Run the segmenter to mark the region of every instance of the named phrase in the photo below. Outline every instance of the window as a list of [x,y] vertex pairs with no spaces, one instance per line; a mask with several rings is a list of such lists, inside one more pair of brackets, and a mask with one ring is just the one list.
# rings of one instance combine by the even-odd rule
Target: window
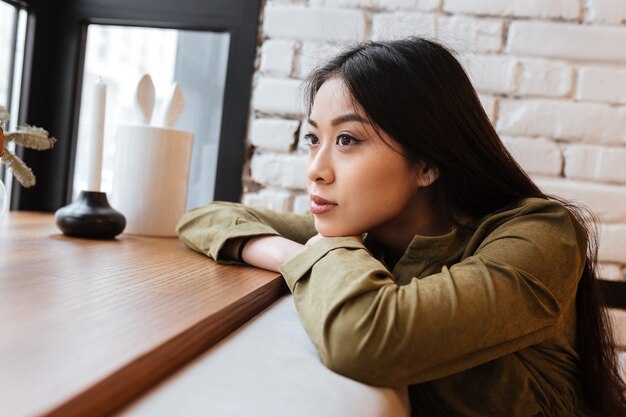
[[[208,111],[191,112],[194,92],[183,88],[189,104],[179,123],[205,124],[200,130],[215,129],[216,143],[213,139],[199,140],[193,145],[204,146],[193,151],[189,195],[198,195],[190,188],[195,186],[202,191],[201,202],[205,202],[211,194],[213,199],[236,201],[240,199],[245,136],[247,124],[261,0],[133,0],[131,8],[127,0],[61,0],[53,2],[45,0],[25,0],[34,23],[27,31],[25,55],[25,77],[21,105],[24,110],[19,119],[45,128],[58,139],[54,149],[48,152],[23,150],[21,157],[37,175],[37,185],[29,189],[13,186],[11,209],[53,211],[72,201],[75,173],[80,176],[81,167],[76,164],[80,145],[81,101],[89,92],[89,82],[82,84],[89,75],[88,60],[92,47],[88,44],[95,30],[124,26],[126,30],[141,28],[171,29],[178,31],[174,75],[178,82],[207,74],[194,73],[194,67],[186,64],[188,59],[206,57],[210,48],[202,41],[194,38],[194,34],[219,35],[217,53],[224,56],[225,66],[210,77],[212,82],[223,78],[223,94],[198,93],[211,101]],[[120,51],[111,51],[106,44],[112,42],[112,34],[104,30],[102,40],[93,46],[96,55],[110,53],[127,54],[123,60],[142,71],[152,71],[138,56],[162,53],[149,44],[139,47],[139,52],[124,48]],[[205,182],[207,173],[202,170],[212,166],[215,181],[209,184]],[[194,113],[197,120],[183,120]],[[205,45],[207,50],[198,50],[199,45]],[[219,101],[220,106],[214,106],[213,100]]]
[[194,132],[194,145],[187,198],[187,208],[198,206],[213,200],[224,92],[230,35],[226,33],[205,32],[92,24],[88,26],[77,144],[73,185],[73,197],[86,188],[88,167],[86,158],[92,101],[91,97],[96,80],[100,77],[107,86],[106,122],[103,156],[102,190],[111,196],[113,183],[117,128],[121,124],[139,124],[140,120],[134,104],[136,86],[142,74],[149,73],[154,83],[156,98],[151,125],[161,127],[161,111],[166,95],[175,81],[181,85],[185,99],[185,110],[175,128]]
[[[11,117],[5,129],[12,129],[16,127],[19,114],[19,107],[24,57],[24,46],[26,30],[27,14],[23,4],[12,2],[0,1],[0,105],[8,109]],[[8,200],[11,193],[12,177],[9,171],[5,169],[4,165],[0,165],[0,179],[6,185],[6,193],[0,196],[0,210],[6,203],[8,206]],[[8,144],[10,150],[15,151],[14,144]]]

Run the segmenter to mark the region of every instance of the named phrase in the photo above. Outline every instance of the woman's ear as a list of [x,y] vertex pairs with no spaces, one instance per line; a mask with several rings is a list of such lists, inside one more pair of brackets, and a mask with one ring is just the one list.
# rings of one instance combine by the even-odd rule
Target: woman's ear
[[432,165],[427,164],[424,162],[420,162],[417,166],[417,187],[427,187],[433,184],[439,177],[439,172],[438,168]]

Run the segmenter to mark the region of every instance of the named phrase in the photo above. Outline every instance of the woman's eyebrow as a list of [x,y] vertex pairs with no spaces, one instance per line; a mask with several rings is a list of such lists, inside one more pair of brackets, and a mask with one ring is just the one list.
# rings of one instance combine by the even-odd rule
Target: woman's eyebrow
[[[369,120],[366,119],[356,114],[346,114],[336,118],[331,121],[331,125],[334,126],[344,123],[354,121],[370,124]],[[318,127],[316,122],[313,119],[309,118],[308,123],[315,127]]]

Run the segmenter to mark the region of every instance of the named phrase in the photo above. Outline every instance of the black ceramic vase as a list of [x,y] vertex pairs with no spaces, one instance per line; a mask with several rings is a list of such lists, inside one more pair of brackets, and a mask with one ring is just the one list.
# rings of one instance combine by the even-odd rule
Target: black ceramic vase
[[81,191],[77,201],[67,206],[58,209],[55,214],[55,220],[58,227],[65,235],[84,238],[107,239],[113,238],[122,232],[126,225],[126,220],[122,214],[111,207],[107,199],[106,193],[101,192]]

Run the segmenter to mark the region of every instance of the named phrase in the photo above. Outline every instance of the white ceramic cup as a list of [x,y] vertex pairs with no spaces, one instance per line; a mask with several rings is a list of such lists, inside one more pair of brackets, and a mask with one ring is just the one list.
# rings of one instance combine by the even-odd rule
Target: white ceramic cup
[[175,236],[175,225],[185,210],[190,162],[193,140],[193,133],[174,129],[137,125],[119,125],[116,138],[115,165],[113,188],[111,195],[112,206],[126,217],[125,233],[152,236]]

